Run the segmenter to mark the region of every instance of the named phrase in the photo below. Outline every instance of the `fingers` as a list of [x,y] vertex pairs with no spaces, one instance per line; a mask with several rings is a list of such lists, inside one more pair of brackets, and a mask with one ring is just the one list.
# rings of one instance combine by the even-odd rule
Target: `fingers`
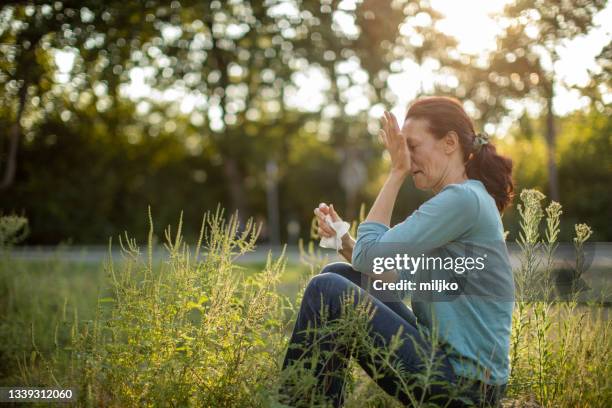
[[400,128],[397,120],[394,114],[388,111],[384,111],[383,115],[381,118],[382,129],[388,134],[395,132],[398,133],[400,132]]
[[335,235],[335,231],[329,226],[325,220],[325,216],[329,214],[329,208],[325,203],[321,203],[318,208],[314,208],[314,212],[317,218],[318,232],[319,235],[325,237],[330,237]]
[[378,135],[379,139],[381,142],[385,147],[386,148],[388,148],[388,136],[387,134],[383,129],[379,130]]
[[331,237],[336,235],[335,230],[332,229],[325,221],[320,218],[317,219],[318,225],[318,232],[320,236],[327,237]]
[[397,120],[393,114],[394,113],[388,112],[390,111],[385,111],[384,113],[385,117],[385,121],[387,126],[386,131],[388,135],[392,135],[395,136],[399,134],[400,133],[400,129]]
[[322,212],[319,208],[315,208],[314,213],[319,223],[323,223],[325,222],[325,218],[327,214]]
[[396,118],[393,113],[389,112],[388,113],[390,126],[395,133],[398,134],[400,133],[400,128]]
[[400,143],[404,143],[398,123],[394,115],[390,112],[384,110],[383,123],[386,125],[383,133],[379,134],[379,137],[384,138],[386,149],[393,148]]
[[333,222],[341,220],[339,216],[333,207],[333,204],[329,205],[322,203],[318,207],[313,210],[317,218],[317,230],[319,235],[327,238],[335,236],[336,234],[335,230],[329,226],[325,220],[326,215],[330,215]]
[[398,136],[400,132],[399,126],[395,117],[391,112],[385,110],[381,119],[381,129],[378,133],[379,140],[384,144],[386,148],[389,148],[391,144],[395,141],[396,136]]
[[328,238],[335,236],[335,231],[329,232],[330,231],[319,227],[317,231],[318,231],[318,235],[321,237]]
[[333,204],[331,204],[330,207],[330,215],[332,219],[333,222],[339,221],[340,219],[340,218],[336,212],[333,206]]
[[386,133],[388,134],[388,120],[386,116],[386,112],[385,110],[381,119],[382,130]]

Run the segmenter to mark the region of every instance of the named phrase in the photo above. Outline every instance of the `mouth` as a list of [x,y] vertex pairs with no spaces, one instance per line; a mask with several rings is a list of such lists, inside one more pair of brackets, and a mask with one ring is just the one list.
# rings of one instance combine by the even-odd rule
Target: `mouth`
[[412,172],[412,175],[415,176],[419,174],[423,174],[423,172],[419,170],[416,170]]

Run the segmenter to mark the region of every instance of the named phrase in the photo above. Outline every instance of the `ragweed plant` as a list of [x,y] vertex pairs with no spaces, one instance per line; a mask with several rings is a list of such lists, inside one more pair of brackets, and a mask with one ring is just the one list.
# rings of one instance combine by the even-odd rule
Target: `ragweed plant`
[[[181,219],[176,230],[167,228],[164,235],[165,261],[160,263],[152,257],[155,239],[152,216],[147,243],[142,249],[127,233],[120,237],[121,259],[113,259],[111,241],[105,271],[110,293],[99,296],[94,313],[86,307],[84,311],[50,285],[38,285],[42,275],[31,275],[25,265],[5,256],[0,263],[2,309],[6,316],[0,319],[0,330],[8,340],[0,350],[3,372],[10,361],[11,380],[27,386],[77,387],[77,406],[143,407],[152,406],[257,407],[292,405],[328,406],[317,377],[316,366],[335,363],[343,370],[331,371],[323,384],[343,381],[346,407],[401,407],[401,402],[384,392],[374,381],[390,376],[397,378],[397,394],[408,404],[419,407],[447,405],[447,400],[462,395],[462,387],[449,387],[439,378],[439,360],[435,351],[440,347],[436,333],[423,333],[432,348],[416,348],[424,365],[418,375],[410,374],[396,354],[409,338],[399,331],[388,343],[375,336],[369,324],[374,310],[370,302],[354,302],[353,294],[345,294],[339,319],[329,319],[323,310],[319,324],[310,328],[305,359],[288,370],[280,370],[303,290],[291,301],[279,293],[276,286],[286,264],[283,256],[274,261],[269,255],[265,266],[252,275],[236,264],[238,257],[254,249],[259,228],[252,221],[240,226],[235,215],[226,220],[221,210],[204,214],[199,238],[192,248],[183,240]],[[511,373],[505,406],[582,407],[607,407],[612,405],[611,324],[602,303],[583,303],[576,293],[567,298],[555,298],[550,275],[554,267],[562,208],[557,202],[544,205],[544,196],[532,189],[521,194],[520,266],[515,270],[517,290],[510,347]],[[304,284],[328,262],[327,254],[317,249],[312,241],[302,247],[302,261],[309,265],[303,277]],[[590,227],[578,224],[575,231],[576,274],[586,278],[586,244],[591,235]],[[44,275],[75,282],[74,266],[64,263],[43,264]],[[96,293],[86,285],[98,286],[82,269],[77,274],[83,282],[65,287],[71,292]],[[427,390],[445,399],[426,401]],[[21,303],[30,296],[38,301]]]
[[584,250],[584,243],[592,236],[592,231],[590,227],[586,224],[575,224],[575,236],[573,240],[576,253],[575,280],[579,280],[581,278],[586,266]]
[[541,244],[539,240],[540,235],[539,231],[540,223],[544,215],[540,202],[546,197],[542,193],[536,190],[523,190],[520,195],[522,203],[518,205],[518,210],[521,217],[518,244],[521,250],[521,266],[515,273],[515,284],[517,297],[522,297],[530,294],[529,288],[537,287],[540,276],[537,272],[541,262],[538,254]]
[[[532,400],[545,407],[564,407],[609,406],[612,401],[609,380],[612,376],[612,370],[608,362],[611,347],[610,334],[611,324],[604,316],[602,305],[594,304],[586,306],[579,304],[576,295],[564,300],[555,299],[552,276],[562,211],[560,203],[551,202],[544,211],[541,203],[546,196],[534,190],[523,190],[521,197],[522,204],[518,207],[521,219],[518,243],[521,249],[521,265],[515,272],[517,291],[517,300],[514,313],[510,352],[511,370],[509,396],[520,405]],[[579,255],[591,233],[589,226],[580,223],[576,228],[577,236],[574,241],[577,253],[576,270],[584,271],[584,256]],[[545,216],[545,236],[540,235],[540,225]]]
[[124,261],[119,264],[109,257],[107,269],[114,296],[99,300],[98,314],[95,320],[84,325],[76,321],[73,328],[70,383],[78,385],[81,405],[129,407],[177,406],[236,407],[267,405],[267,392],[277,381],[277,358],[284,346],[282,305],[284,301],[277,293],[276,284],[285,264],[284,256],[273,262],[270,256],[263,271],[247,277],[235,264],[236,258],[254,249],[259,228],[250,220],[241,229],[235,214],[226,221],[221,210],[205,214],[195,251],[191,251],[182,238],[182,218],[174,235],[169,227],[165,232],[167,259],[159,268],[154,265],[152,259],[153,225],[151,221],[146,257],[142,256],[135,240],[126,235],[120,240]]

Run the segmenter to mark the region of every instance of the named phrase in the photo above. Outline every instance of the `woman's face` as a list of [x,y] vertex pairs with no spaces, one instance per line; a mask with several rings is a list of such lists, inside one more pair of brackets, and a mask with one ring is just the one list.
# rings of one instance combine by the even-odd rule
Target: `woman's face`
[[401,132],[406,139],[411,155],[411,172],[416,188],[423,190],[429,190],[436,186],[439,182],[448,168],[450,157],[445,151],[444,138],[438,139],[429,131],[427,119],[410,118],[404,122]]

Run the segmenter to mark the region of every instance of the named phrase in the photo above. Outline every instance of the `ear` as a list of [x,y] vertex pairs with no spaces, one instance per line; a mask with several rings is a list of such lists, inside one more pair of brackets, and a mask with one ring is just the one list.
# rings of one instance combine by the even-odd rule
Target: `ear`
[[443,140],[443,144],[445,153],[450,155],[451,154],[455,151],[460,148],[459,138],[458,134],[454,131],[450,131],[444,136]]

